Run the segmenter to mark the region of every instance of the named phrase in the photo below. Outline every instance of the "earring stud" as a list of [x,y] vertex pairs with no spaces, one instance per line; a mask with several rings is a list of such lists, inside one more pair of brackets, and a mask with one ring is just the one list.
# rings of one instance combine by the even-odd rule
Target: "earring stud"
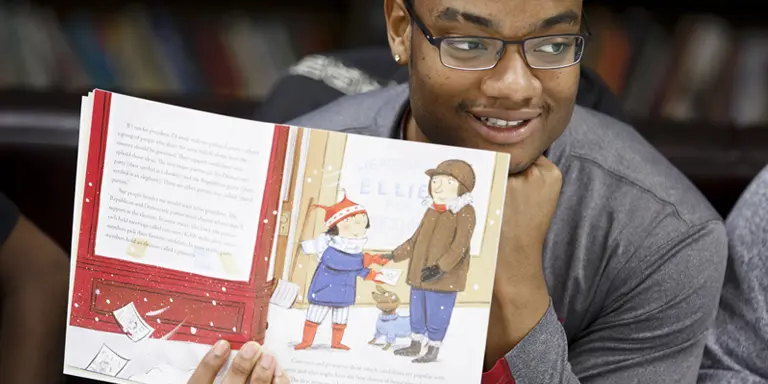
[[396,62],[400,62],[401,58],[400,55],[396,54],[394,58]]

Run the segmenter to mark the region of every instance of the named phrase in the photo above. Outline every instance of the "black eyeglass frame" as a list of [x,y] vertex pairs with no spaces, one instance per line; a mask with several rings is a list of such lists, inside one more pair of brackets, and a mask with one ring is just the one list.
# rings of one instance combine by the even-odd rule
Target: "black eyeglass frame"
[[[582,9],[582,24],[586,33],[556,34],[552,35],[534,36],[519,40],[507,40],[485,36],[461,36],[437,37],[432,34],[416,13],[411,0],[403,0],[407,13],[416,26],[420,29],[429,43],[438,49],[441,63],[448,68],[467,71],[479,71],[492,69],[496,67],[506,51],[506,45],[519,45],[524,48],[526,42],[532,40],[539,40],[543,38],[570,37],[580,37],[583,41],[583,47],[578,59],[570,64],[554,67],[539,67],[531,65],[523,49],[521,53],[524,60],[530,68],[540,70],[552,70],[570,67],[577,64],[582,60],[588,38],[592,36],[588,23],[586,14]],[[462,68],[448,65],[442,60],[441,46],[442,42],[449,39],[481,39],[498,41],[502,43],[501,47],[496,54],[497,58],[495,62],[492,66],[481,68]]]

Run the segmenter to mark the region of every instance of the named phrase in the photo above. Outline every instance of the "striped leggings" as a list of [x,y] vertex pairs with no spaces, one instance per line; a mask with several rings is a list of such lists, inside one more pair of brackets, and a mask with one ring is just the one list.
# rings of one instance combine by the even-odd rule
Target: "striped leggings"
[[349,316],[349,307],[334,307],[311,304],[310,305],[307,312],[307,320],[314,323],[318,324],[322,323],[330,311],[332,314],[332,324],[346,324]]

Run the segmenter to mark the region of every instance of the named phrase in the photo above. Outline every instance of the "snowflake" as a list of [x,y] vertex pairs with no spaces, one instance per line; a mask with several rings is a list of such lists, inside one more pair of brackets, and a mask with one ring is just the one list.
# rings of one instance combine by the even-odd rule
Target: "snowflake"
[[111,303],[109,299],[106,299],[106,303],[109,304]]
[[193,335],[197,333],[197,329],[194,327],[190,327],[190,331]]
[[475,291],[479,290],[479,285],[477,284],[475,284],[473,288],[475,289],[473,290],[477,290]]
[[74,307],[77,308],[79,307],[79,304],[78,303],[74,303]]
[[95,292],[96,295],[100,295],[100,289],[96,289]]
[[312,182],[312,178],[310,177],[311,178],[307,178],[307,183],[311,183]]
[[149,300],[146,298],[144,298],[143,301],[146,302]]
[[234,332],[236,332],[236,327],[233,327],[232,330]]
[[174,302],[173,298],[170,298],[169,300],[172,304]]
[[215,300],[213,300],[212,303],[212,305],[216,306],[215,305],[217,304]]
[[214,323],[213,322],[209,322],[209,324],[212,328],[214,325]]
[[99,322],[99,318],[97,317],[95,317],[95,321],[98,322]]
[[86,203],[89,203],[91,201],[89,200],[91,199],[87,198],[85,199]]
[[227,291],[226,287],[223,287],[221,288],[223,292],[226,292]]

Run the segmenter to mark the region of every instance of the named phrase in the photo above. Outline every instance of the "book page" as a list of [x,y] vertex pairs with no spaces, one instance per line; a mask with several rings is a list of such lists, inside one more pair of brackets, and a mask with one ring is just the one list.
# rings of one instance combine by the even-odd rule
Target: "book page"
[[293,383],[332,384],[375,383],[419,384],[440,383],[480,383],[510,156],[499,153],[315,130],[309,136],[297,176],[300,186],[293,194],[293,211],[302,214],[298,220],[293,219],[288,241],[294,245],[275,257],[285,257],[284,270],[274,273],[278,280],[270,301],[264,349],[275,355]]
[[259,218],[271,151],[274,126],[154,103],[115,94],[112,99],[104,163],[95,251],[98,256],[115,258],[217,278],[247,282],[251,271]]

